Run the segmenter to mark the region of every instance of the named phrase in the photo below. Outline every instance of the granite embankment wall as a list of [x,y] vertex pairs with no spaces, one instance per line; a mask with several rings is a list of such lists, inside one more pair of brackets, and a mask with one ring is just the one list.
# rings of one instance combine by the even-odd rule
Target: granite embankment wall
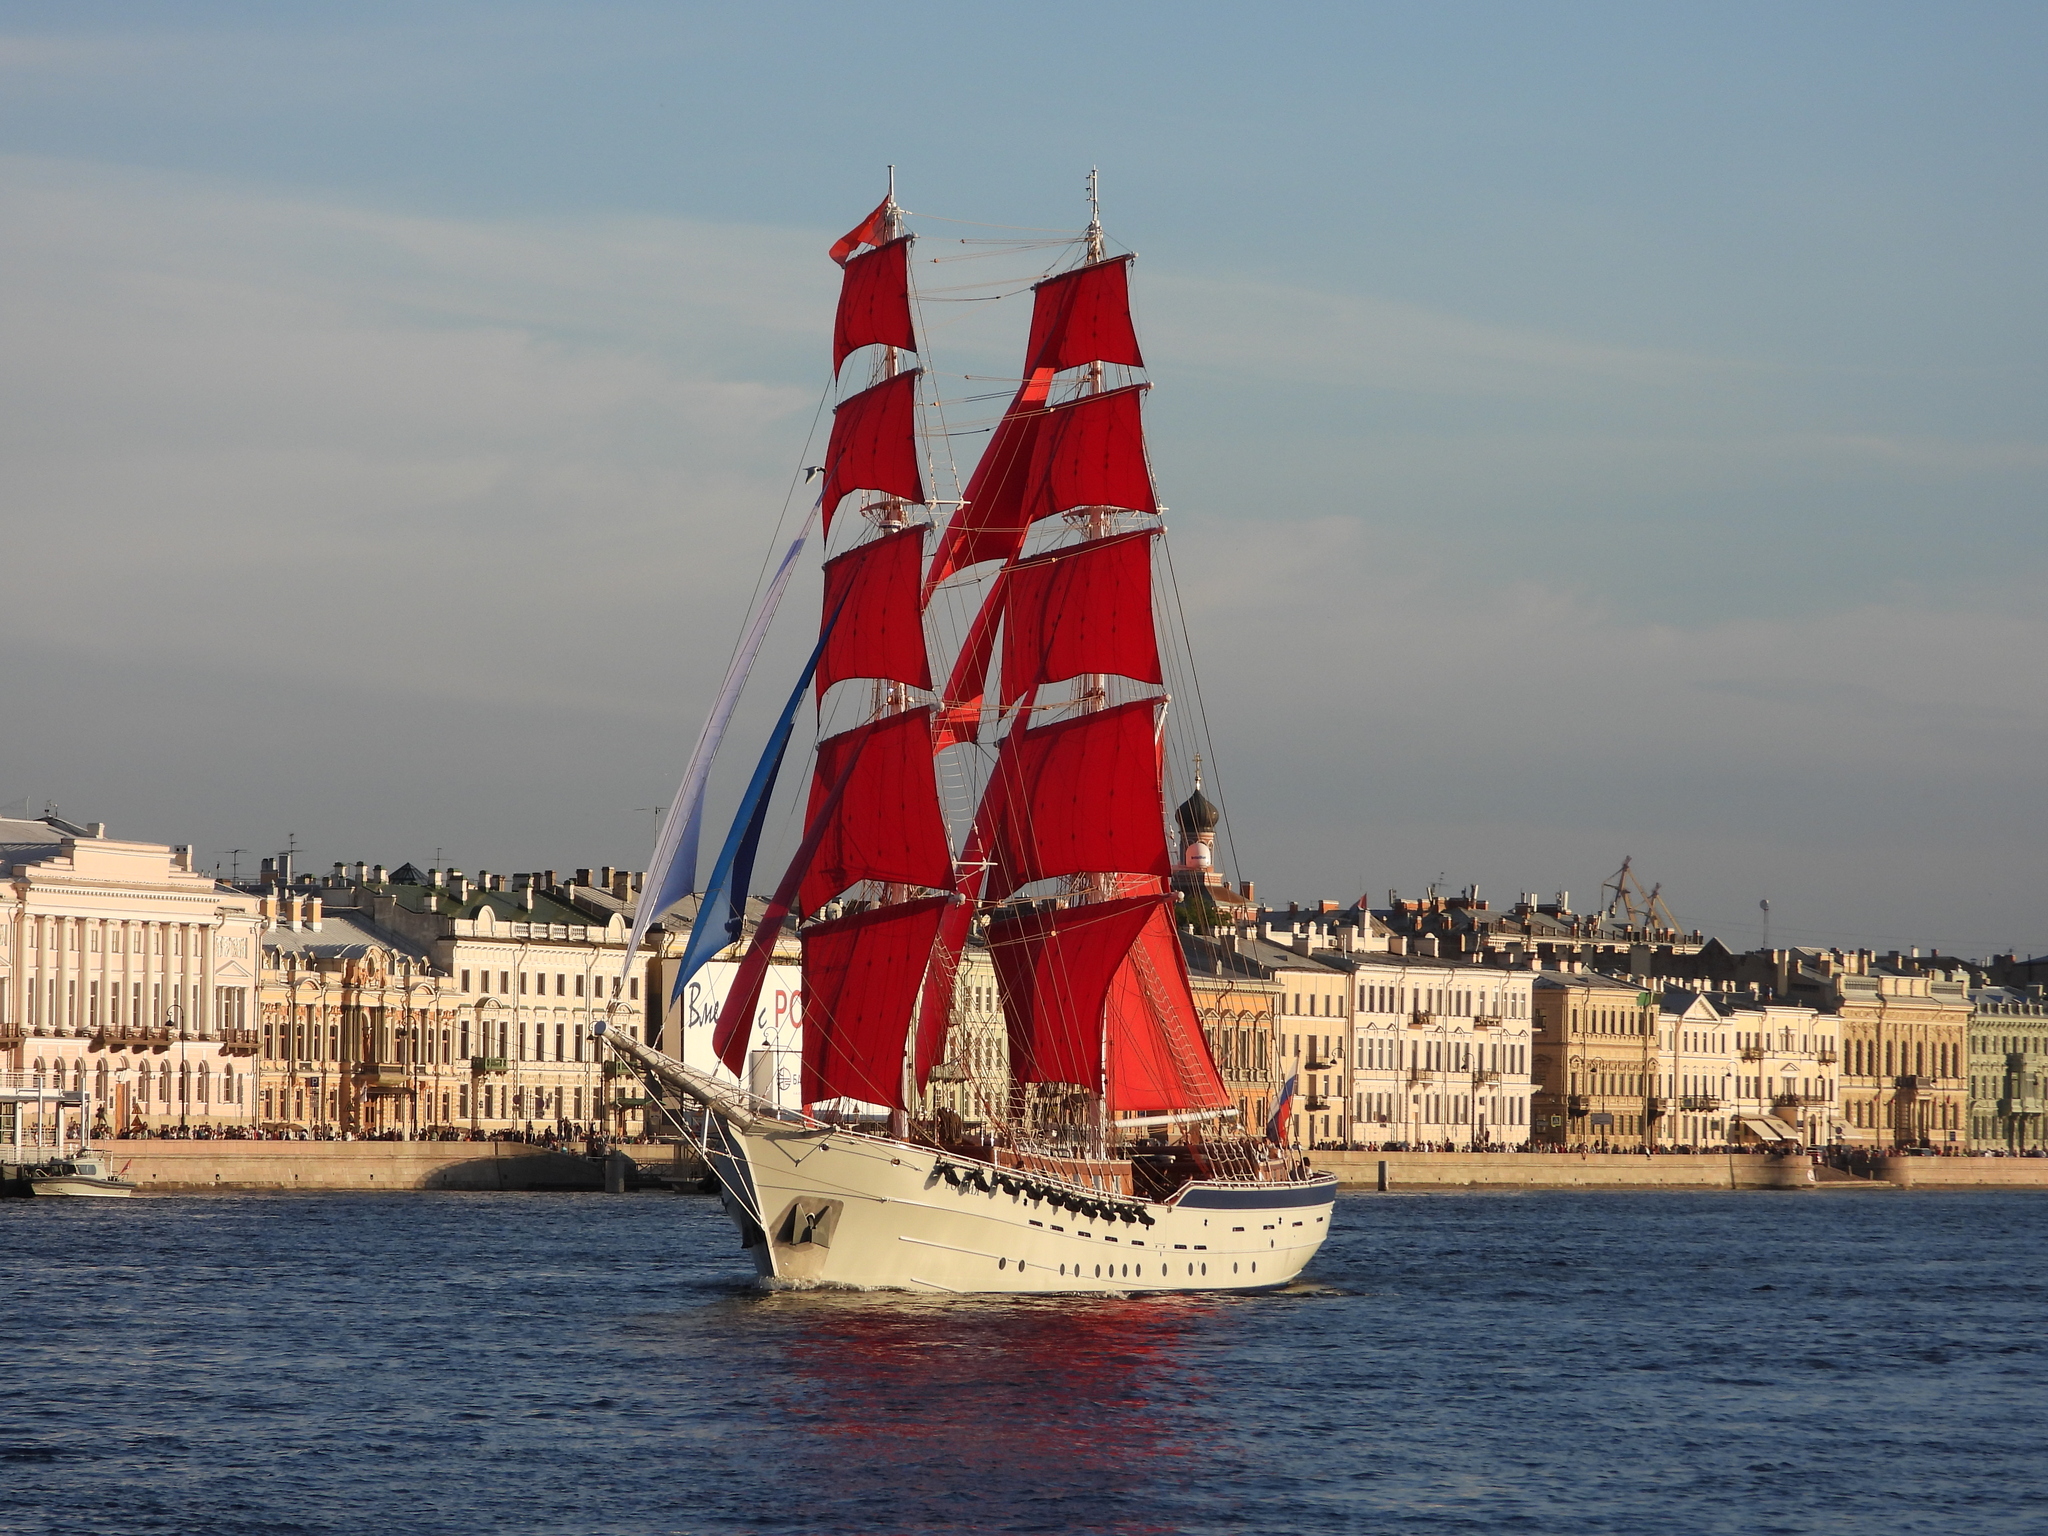
[[1814,1166],[1804,1156],[1785,1159],[1753,1155],[1487,1154],[1372,1152],[1318,1152],[1310,1155],[1314,1167],[1334,1173],[1346,1187],[1378,1188],[1382,1162],[1389,1190],[1516,1188],[1683,1189],[1773,1189],[1855,1185],[1936,1188],[2048,1188],[2048,1159],[1934,1158],[1887,1158],[1881,1180],[1859,1180]]
[[603,1166],[592,1159],[515,1142],[324,1142],[119,1140],[98,1143],[116,1170],[139,1185],[139,1194],[209,1191],[475,1190],[479,1191],[602,1190]]
[[1903,1187],[1956,1189],[1965,1188],[2027,1188],[2048,1190],[2048,1159],[2024,1158],[1925,1158],[1903,1157],[1886,1159],[1882,1173],[1886,1181]]
[[1379,1152],[1317,1152],[1309,1157],[1316,1169],[1333,1172],[1344,1186],[1378,1188],[1380,1166],[1385,1163],[1388,1188],[1396,1191],[1441,1188],[1584,1188],[1703,1189],[1768,1188],[1807,1183],[1811,1165],[1802,1159],[1787,1164],[1773,1158],[1742,1155],[1656,1156],[1616,1154],[1579,1154]]

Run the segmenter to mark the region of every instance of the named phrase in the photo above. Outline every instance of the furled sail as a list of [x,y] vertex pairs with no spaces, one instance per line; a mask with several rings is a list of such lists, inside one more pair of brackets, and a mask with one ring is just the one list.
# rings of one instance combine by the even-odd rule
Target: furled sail
[[1103,1014],[1111,984],[1147,921],[1165,898],[1149,896],[1036,912],[990,924],[989,947],[997,973],[1009,1036],[1011,1075],[1015,1081],[1070,1083],[1100,1093],[1103,1089]]
[[1058,876],[1109,872],[1169,877],[1171,864],[1165,842],[1158,701],[1141,700],[1007,735],[998,756],[988,793],[993,798],[988,899],[999,899],[1027,883]]
[[804,966],[802,1100],[807,1104],[843,1097],[907,1109],[903,1086],[906,1038],[940,921],[953,898],[938,896],[874,909],[808,927],[802,935]]
[[820,698],[837,681],[852,678],[885,679],[924,689],[932,687],[919,594],[925,528],[914,525],[872,540],[825,562],[823,611],[832,625],[817,667],[816,684]]
[[868,345],[885,345],[915,352],[916,346],[908,293],[907,251],[913,237],[906,235],[846,261],[834,328],[833,363],[835,377],[848,354]]
[[[810,913],[856,882],[871,879],[947,890],[953,884],[954,868],[932,763],[933,706],[926,706],[878,719],[819,742],[807,825],[819,828],[816,846],[799,888],[800,908]],[[828,814],[824,808],[828,798],[837,801]]]
[[1026,354],[1026,372],[1041,369],[1058,371],[1094,362],[1144,367],[1131,317],[1128,293],[1128,267],[1133,258],[1125,254],[1061,273],[1035,285],[1033,314]]
[[1006,707],[1028,699],[1037,687],[1089,673],[1115,674],[1155,685],[1163,681],[1152,608],[1151,550],[1155,529],[1146,529],[1068,546],[1015,564],[1002,574],[1003,632],[1000,701]]
[[840,499],[856,489],[880,492],[922,505],[925,498],[916,449],[915,388],[921,370],[910,370],[889,377],[841,402],[835,409],[826,457],[822,504],[827,533]]

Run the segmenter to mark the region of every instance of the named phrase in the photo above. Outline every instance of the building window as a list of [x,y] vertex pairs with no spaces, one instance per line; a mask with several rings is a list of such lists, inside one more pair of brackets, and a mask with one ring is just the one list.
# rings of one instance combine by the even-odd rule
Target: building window
[[630,1000],[638,1001],[638,978],[634,977],[629,980],[628,987],[628,996]]
[[557,973],[555,995],[565,997],[567,977],[565,973]]
[[465,994],[471,992],[471,974],[469,970],[465,969],[460,972],[460,991]]
[[579,974],[575,979],[574,995],[579,998],[584,997],[584,977]]

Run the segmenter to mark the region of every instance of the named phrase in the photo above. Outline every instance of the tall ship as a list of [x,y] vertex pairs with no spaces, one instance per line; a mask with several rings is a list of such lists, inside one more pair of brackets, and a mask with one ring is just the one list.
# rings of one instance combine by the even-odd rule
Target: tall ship
[[[1142,424],[1145,367],[1130,307],[1131,254],[1108,251],[1091,172],[1089,225],[1036,274],[1022,367],[994,397],[980,457],[955,498],[927,491],[933,448],[967,432],[924,365],[921,297],[892,170],[889,196],[829,253],[844,271],[831,345],[836,404],[810,513],[772,561],[652,857],[630,953],[653,920],[692,895],[698,904],[672,994],[720,957],[731,977],[710,1040],[720,1067],[683,1061],[617,1028],[603,1033],[611,1053],[683,1104],[676,1127],[697,1144],[762,1282],[956,1293],[1247,1291],[1287,1285],[1312,1259],[1329,1231],[1336,1187],[1240,1119],[1205,1039],[1178,934],[1167,790],[1175,744],[1194,771],[1178,827],[1192,867],[1216,814],[1200,791],[1199,709],[1180,711],[1167,685],[1193,686]],[[770,623],[815,531],[824,547],[819,627],[702,889],[697,868],[707,778]],[[801,947],[800,1094],[790,1103],[749,1068],[764,980],[779,945]],[[806,707],[817,727],[797,849],[764,906],[747,898],[774,788]],[[1004,1050],[947,1053],[963,1007],[962,955],[984,945],[999,995]]]

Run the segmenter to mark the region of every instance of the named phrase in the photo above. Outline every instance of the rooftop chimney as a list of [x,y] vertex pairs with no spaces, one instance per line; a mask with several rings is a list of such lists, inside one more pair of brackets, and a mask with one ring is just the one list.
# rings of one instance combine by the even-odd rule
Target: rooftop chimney
[[586,887],[592,885],[592,870],[588,868],[580,868],[575,871],[575,883]]
[[369,866],[363,861],[357,861],[354,866],[354,879],[358,885],[367,881]]
[[544,888],[554,889],[557,883],[555,870],[549,869],[542,872]]
[[387,867],[380,865],[375,865],[372,870],[372,882],[379,885],[388,884],[388,876]]
[[535,902],[535,888],[530,882],[518,887],[519,904],[523,910],[530,912],[534,910]]
[[319,896],[308,898],[306,913],[308,927],[315,932],[321,931],[323,924],[323,901]]
[[622,870],[607,870],[609,884],[613,898],[623,904],[630,900],[633,892],[634,878],[629,871]]
[[439,887],[443,885],[444,878],[442,869],[434,868],[428,872],[428,886],[433,887]]

